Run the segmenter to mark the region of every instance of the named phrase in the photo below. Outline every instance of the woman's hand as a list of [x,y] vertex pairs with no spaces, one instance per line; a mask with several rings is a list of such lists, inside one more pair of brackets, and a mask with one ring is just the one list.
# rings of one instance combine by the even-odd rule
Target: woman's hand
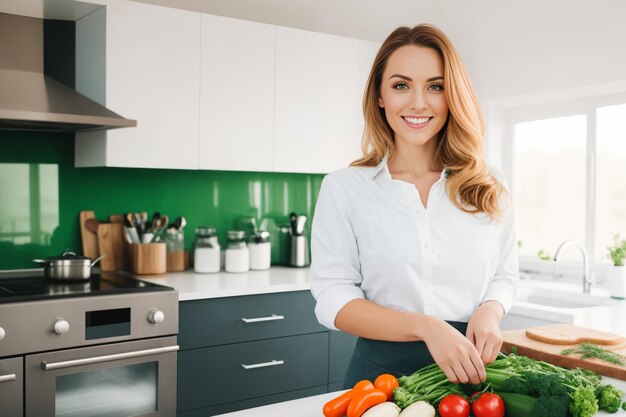
[[484,365],[476,349],[471,341],[449,324],[442,320],[430,316],[432,322],[429,327],[427,336],[423,339],[427,346],[433,358],[443,371],[451,382],[456,383],[467,383],[478,384],[485,381],[486,377]]
[[488,364],[494,361],[500,351],[503,341],[499,326],[501,320],[504,313],[504,311],[500,303],[496,301],[487,301],[479,306],[469,321],[466,336],[474,345],[483,363]]

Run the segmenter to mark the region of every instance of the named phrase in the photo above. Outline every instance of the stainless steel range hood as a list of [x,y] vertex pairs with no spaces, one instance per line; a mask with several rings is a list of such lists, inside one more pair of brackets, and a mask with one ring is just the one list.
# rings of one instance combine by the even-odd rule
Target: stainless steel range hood
[[136,126],[136,120],[126,119],[44,73],[44,43],[43,20],[34,18],[0,13],[0,130],[59,131],[74,131],[107,129]]

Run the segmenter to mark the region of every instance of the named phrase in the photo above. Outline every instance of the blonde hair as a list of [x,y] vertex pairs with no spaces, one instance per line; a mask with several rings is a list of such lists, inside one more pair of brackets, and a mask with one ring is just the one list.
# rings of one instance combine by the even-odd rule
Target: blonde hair
[[489,173],[482,155],[483,119],[479,104],[460,56],[447,36],[434,26],[423,24],[412,28],[400,27],[392,32],[382,45],[375,58],[365,89],[363,101],[363,109],[365,124],[362,141],[363,156],[350,164],[352,166],[376,166],[387,153],[392,159],[394,147],[394,133],[385,116],[385,110],[378,105],[383,74],[389,57],[397,49],[406,45],[414,45],[436,49],[442,58],[444,69],[444,93],[448,104],[449,112],[448,118],[437,139],[435,162],[441,167],[450,170],[446,185],[448,195],[452,203],[460,209],[471,214],[485,213],[493,219],[500,219],[503,211],[498,202],[501,193],[506,191],[500,182]]

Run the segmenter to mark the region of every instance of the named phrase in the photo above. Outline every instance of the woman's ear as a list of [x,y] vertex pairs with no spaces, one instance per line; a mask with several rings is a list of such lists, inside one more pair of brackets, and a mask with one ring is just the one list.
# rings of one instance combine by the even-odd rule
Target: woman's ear
[[384,103],[381,96],[380,98],[379,96],[378,101],[378,103],[379,107],[384,108]]

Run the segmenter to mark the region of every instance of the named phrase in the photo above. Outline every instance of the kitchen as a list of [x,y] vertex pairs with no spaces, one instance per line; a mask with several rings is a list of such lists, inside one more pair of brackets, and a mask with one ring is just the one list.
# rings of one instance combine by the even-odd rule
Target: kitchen
[[[534,162],[512,137],[524,122],[587,112],[588,102],[603,106],[625,104],[624,57],[612,52],[621,50],[623,5],[613,1],[591,14],[581,2],[502,6],[493,3],[442,5],[430,2],[370,5],[369,19],[358,23],[351,6],[302,2],[294,9],[278,2],[266,9],[262,5],[176,2],[176,10],[163,1],[54,1],[2,2],[0,13],[72,22],[69,36],[51,22],[44,26],[44,39],[76,38],[74,42],[44,45],[43,67],[56,78],[123,117],[137,121],[137,127],[77,132],[39,132],[14,128],[0,131],[0,271],[19,275],[36,267],[32,259],[57,256],[67,248],[82,253],[79,212],[91,209],[98,220],[125,213],[159,212],[173,219],[185,216],[184,250],[193,253],[197,226],[214,226],[222,249],[227,247],[227,232],[251,219],[270,232],[272,269],[245,273],[194,274],[191,269],[148,278],[145,282],[175,287],[178,292],[179,309],[172,308],[170,297],[140,314],[165,321],[153,324],[157,334],[136,333],[135,316],[127,317],[130,300],[109,307],[112,299],[157,296],[144,287],[103,299],[92,318],[114,333],[88,343],[118,345],[122,341],[177,339],[162,346],[140,346],[132,352],[176,346],[178,382],[167,381],[169,394],[158,392],[181,416],[212,415],[312,396],[340,390],[355,338],[317,324],[309,291],[308,269],[288,266],[289,213],[307,216],[304,235],[310,236],[310,222],[324,175],[358,158],[362,121],[360,105],[367,73],[376,50],[388,32],[398,25],[431,22],[448,32],[463,55],[479,95],[487,121],[485,153],[489,162],[500,167],[514,188],[516,200],[530,200],[517,221],[537,223],[518,226],[522,275],[518,299],[503,323],[505,330],[558,322],[576,324],[626,336],[620,317],[623,301],[608,297],[611,266],[605,258],[606,222],[611,233],[625,232],[618,215],[597,216],[605,206],[611,214],[620,208],[617,194],[609,207],[602,197],[613,195],[586,179],[593,173],[602,181],[606,166],[621,170],[621,164],[588,162],[584,136],[573,160],[579,161],[582,142],[582,168],[571,179],[560,177],[566,165],[555,164],[552,171],[539,170],[557,201],[543,207],[525,187],[526,165]],[[590,294],[581,294],[582,258],[575,248],[569,248],[558,263],[537,259],[540,248],[553,254],[560,242],[569,239],[583,243],[597,281]],[[220,366],[234,360],[249,366],[283,359],[284,364],[257,369],[256,375],[230,374]],[[43,336],[24,351],[36,354],[80,345],[45,345]],[[217,376],[228,380],[208,394],[203,384]],[[163,352],[158,367],[171,366],[172,352]],[[203,318],[238,317],[236,325]],[[322,400],[317,401],[307,415],[321,415]],[[7,344],[12,335],[4,321],[6,316],[0,314]],[[267,379],[273,369],[293,376]],[[268,350],[291,356],[259,358]],[[165,372],[144,371],[160,381]],[[598,204],[584,196],[597,194]],[[240,393],[227,388],[240,383]],[[16,358],[15,350],[0,357]],[[75,323],[66,317],[72,334]],[[580,214],[567,205],[584,209]]]

